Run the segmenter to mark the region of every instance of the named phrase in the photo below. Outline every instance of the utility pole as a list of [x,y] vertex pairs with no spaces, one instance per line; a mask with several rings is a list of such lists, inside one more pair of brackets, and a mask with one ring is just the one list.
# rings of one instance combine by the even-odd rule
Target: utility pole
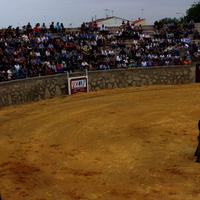
[[143,13],[144,9],[142,9],[142,20],[143,18]]
[[182,17],[185,18],[185,15],[182,13],[177,12],[176,14],[180,14],[184,16]]
[[109,10],[110,9],[102,9],[106,11],[106,19],[107,17],[108,19],[108,14],[107,13]]

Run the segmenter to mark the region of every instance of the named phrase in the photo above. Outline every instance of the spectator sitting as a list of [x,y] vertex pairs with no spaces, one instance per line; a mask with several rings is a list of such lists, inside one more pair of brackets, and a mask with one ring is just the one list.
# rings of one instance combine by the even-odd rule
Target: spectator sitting
[[85,71],[86,69],[89,70],[90,68],[89,64],[84,60],[83,60],[80,66],[79,65],[79,69],[82,71]]
[[28,34],[32,32],[32,27],[29,21],[28,24],[26,26],[26,33]]
[[6,72],[7,74],[7,80],[11,80],[13,75],[12,68],[10,66]]
[[87,27],[86,28],[86,23],[84,21],[81,25],[81,31],[86,31]]
[[97,41],[93,39],[91,41],[91,47],[93,51],[97,51],[98,47],[97,46]]
[[117,31],[115,36],[117,39],[121,39],[122,37],[122,33],[123,35],[122,31]]
[[140,24],[137,29],[140,34],[143,32],[143,28],[141,24]]
[[67,70],[67,65],[65,61],[62,61],[61,66],[62,67],[64,72],[68,71]]
[[112,49],[117,49],[118,47],[117,42],[114,38],[111,42],[111,45],[110,45]]
[[188,28],[188,23],[185,18],[182,23],[182,28],[185,29],[183,28]]
[[130,59],[129,64],[128,62],[128,66],[131,67],[129,68],[136,67],[136,61],[135,63],[134,59]]
[[185,65],[189,65],[189,61],[188,60],[184,60],[183,63]]
[[50,40],[54,39],[52,38],[52,34],[50,32],[46,32],[45,35],[49,40]]
[[128,66],[128,60],[126,59],[122,61],[121,64],[122,69],[123,68],[127,68]]
[[93,27],[92,22],[90,22],[86,24],[87,30],[89,31],[93,31]]
[[100,70],[103,70],[110,69],[110,65],[109,67],[108,63],[102,63],[99,67]]
[[174,65],[180,65],[181,63],[179,58],[175,58],[174,61]]
[[60,24],[58,23],[60,22],[57,22],[54,28],[54,30],[56,33],[60,33],[62,28]]
[[41,27],[41,31],[44,33],[48,32],[47,31],[47,28],[44,22]]
[[22,36],[22,40],[28,43],[30,41],[27,35],[23,34]]
[[125,26],[127,30],[131,30],[131,25],[129,21],[127,21],[125,25]]
[[50,31],[53,33],[55,33],[55,28],[54,23],[53,21],[50,25]]
[[158,24],[158,28],[159,30],[163,28],[163,24],[162,20],[159,20]]
[[183,42],[189,45],[190,45],[191,41],[191,40],[188,36],[184,38]]
[[95,21],[92,26],[93,26],[93,30],[96,31],[98,31],[98,25],[96,21]]
[[159,29],[159,24],[157,20],[154,22],[154,29],[157,30]]
[[124,23],[124,19],[121,24],[121,29],[124,30],[126,26],[125,21]]
[[165,63],[166,66],[170,65],[170,63],[169,59],[167,59],[166,58]]
[[17,61],[14,66],[14,68],[18,71],[19,71],[21,67]]
[[195,40],[200,38],[200,35],[198,30],[195,30],[193,34],[193,39]]
[[63,73],[64,71],[61,64],[59,63],[56,64],[56,69],[58,73]]
[[60,24],[61,30],[61,32],[64,33],[65,32],[65,28],[63,23]]
[[111,56],[115,54],[113,50],[111,49],[109,49],[107,53],[108,53],[109,56]]
[[100,32],[103,33],[107,33],[108,32],[108,28],[106,26],[105,27],[103,23],[102,26],[100,28]]
[[153,33],[154,38],[159,38],[159,34],[158,30],[155,30]]
[[52,73],[53,72],[49,62],[44,62],[43,66],[44,74],[45,75],[51,75]]
[[193,19],[191,19],[188,24],[188,28],[191,30],[193,30],[195,28],[195,24]]
[[12,77],[16,79],[23,78],[23,76],[18,69],[18,68],[13,67],[12,70]]
[[144,58],[141,62],[141,67],[147,67],[147,62]]
[[28,70],[26,66],[25,65],[21,67],[23,68],[20,69],[20,73],[22,74],[23,78],[28,77]]
[[153,61],[149,58],[147,61],[147,66],[153,66]]
[[40,35],[40,24],[38,22],[33,29],[33,33],[35,37],[41,36]]
[[114,35],[112,33],[108,33],[107,35],[107,39],[109,43],[110,42],[114,39]]
[[57,73],[58,72],[56,66],[55,62],[53,61],[51,62],[50,63],[50,68],[51,68],[53,73]]

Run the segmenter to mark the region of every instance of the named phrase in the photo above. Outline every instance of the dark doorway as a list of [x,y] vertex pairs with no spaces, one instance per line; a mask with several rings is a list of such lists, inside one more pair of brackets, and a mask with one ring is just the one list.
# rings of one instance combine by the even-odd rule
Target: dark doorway
[[196,78],[195,82],[198,83],[200,83],[200,64],[196,64]]

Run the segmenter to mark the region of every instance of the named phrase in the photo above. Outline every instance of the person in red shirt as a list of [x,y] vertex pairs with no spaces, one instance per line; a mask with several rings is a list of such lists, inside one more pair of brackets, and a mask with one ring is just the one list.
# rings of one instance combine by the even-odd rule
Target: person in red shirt
[[58,73],[63,73],[64,71],[62,66],[61,63],[57,63],[56,65],[56,69]]
[[189,61],[188,60],[184,60],[183,63],[183,65],[189,65]]
[[33,32],[34,36],[37,36],[35,37],[40,36],[40,32],[41,28],[40,30],[40,24],[38,22],[33,29]]
[[98,31],[98,25],[96,21],[93,23],[93,29],[94,31]]
[[130,48],[130,51],[133,53],[135,53],[137,49],[135,44],[132,44]]

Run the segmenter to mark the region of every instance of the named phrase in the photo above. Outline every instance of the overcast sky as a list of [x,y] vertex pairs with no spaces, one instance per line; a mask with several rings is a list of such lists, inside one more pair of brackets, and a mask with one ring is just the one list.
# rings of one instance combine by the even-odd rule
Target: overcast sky
[[[58,22],[63,23],[65,27],[69,27],[72,22],[72,27],[76,27],[80,26],[82,22],[87,22],[93,19],[105,18],[107,14],[108,17],[113,16],[129,20],[134,20],[139,18],[146,18],[147,25],[152,25],[156,19],[157,20],[167,17],[172,18],[176,17],[177,18],[182,17],[195,1],[193,0],[1,0],[0,13],[0,28],[6,28],[11,24],[15,29],[18,25],[20,27],[30,22],[33,27],[37,22],[41,23],[45,22],[48,27],[51,22]],[[175,14],[177,13],[183,13],[181,14]]]

